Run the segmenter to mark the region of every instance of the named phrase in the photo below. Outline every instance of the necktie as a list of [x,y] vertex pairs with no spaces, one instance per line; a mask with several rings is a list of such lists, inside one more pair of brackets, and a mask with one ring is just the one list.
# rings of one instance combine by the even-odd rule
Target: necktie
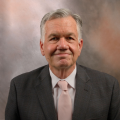
[[67,89],[68,83],[65,81],[60,81],[59,80],[58,85],[62,90],[62,91],[59,98],[58,103],[58,120],[72,120],[72,104],[70,96],[68,92],[68,87]]

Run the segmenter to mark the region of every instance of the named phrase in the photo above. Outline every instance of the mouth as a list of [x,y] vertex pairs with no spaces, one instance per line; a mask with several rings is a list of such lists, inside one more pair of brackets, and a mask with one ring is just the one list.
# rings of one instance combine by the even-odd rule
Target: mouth
[[54,58],[55,57],[59,59],[68,59],[71,55],[72,54],[64,53],[60,53],[58,54],[54,54]]
[[62,57],[63,56],[67,56],[71,54],[68,53],[60,53],[56,54],[53,55],[60,56]]

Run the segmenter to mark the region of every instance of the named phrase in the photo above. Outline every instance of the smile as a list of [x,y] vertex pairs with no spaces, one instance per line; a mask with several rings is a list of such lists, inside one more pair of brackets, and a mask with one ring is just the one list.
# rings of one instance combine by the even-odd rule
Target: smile
[[56,54],[54,55],[63,57],[64,55],[64,57],[69,55],[71,54],[65,53],[59,53],[61,54]]

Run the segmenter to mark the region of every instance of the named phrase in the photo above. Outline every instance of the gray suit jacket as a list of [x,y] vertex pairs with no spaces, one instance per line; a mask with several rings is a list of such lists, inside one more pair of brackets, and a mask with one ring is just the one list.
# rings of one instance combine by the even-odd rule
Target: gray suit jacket
[[[72,120],[120,120],[120,90],[119,85],[117,80],[111,76],[107,74],[103,73],[78,65],[77,64],[76,83],[76,91],[74,105],[74,110],[72,118]],[[49,72],[49,66],[47,65],[33,71],[20,75],[14,78],[11,82],[10,90],[8,98],[8,100],[5,113],[5,120],[57,120],[57,114],[54,106],[54,102],[52,94],[52,89],[51,78]]]

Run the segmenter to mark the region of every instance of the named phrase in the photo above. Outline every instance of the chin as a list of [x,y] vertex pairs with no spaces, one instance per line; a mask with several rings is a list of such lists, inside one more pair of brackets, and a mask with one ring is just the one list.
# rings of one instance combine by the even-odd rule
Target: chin
[[55,68],[59,69],[63,69],[66,68],[64,69],[71,67],[73,65],[73,61],[70,61],[68,60],[63,59],[57,62],[54,62],[53,65]]
[[59,69],[60,68],[69,68],[71,65],[67,63],[59,63],[61,64],[57,65]]

